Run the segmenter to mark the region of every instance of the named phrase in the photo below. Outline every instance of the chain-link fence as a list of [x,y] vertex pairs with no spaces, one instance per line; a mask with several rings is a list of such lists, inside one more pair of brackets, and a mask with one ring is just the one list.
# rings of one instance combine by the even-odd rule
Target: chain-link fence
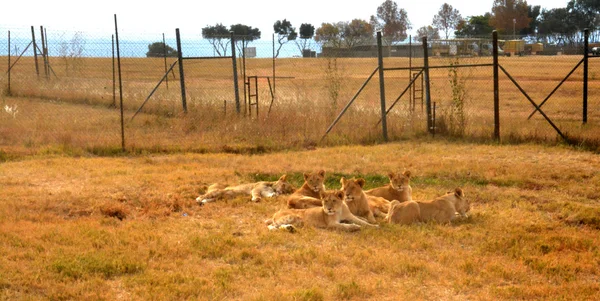
[[[275,36],[241,45],[242,37],[233,37],[233,49],[230,36],[214,41],[202,39],[200,33],[182,33],[178,48],[175,31],[158,34],[119,33],[118,46],[114,35],[77,32],[54,32],[41,28],[6,29],[0,40],[0,75],[3,108],[0,112],[0,145],[5,153],[70,152],[112,153],[121,151],[122,143],[131,151],[163,151],[167,150],[257,152],[273,149],[308,147],[318,144],[370,143],[382,140],[380,83],[376,45],[342,49],[323,48],[310,41],[291,41],[281,46]],[[491,139],[495,134],[493,61],[490,36],[477,39],[459,39],[428,42],[428,83],[424,78],[424,49],[419,42],[382,47],[388,134],[390,140],[431,134],[427,118],[434,119],[435,135]],[[516,42],[501,37],[499,88],[500,140],[561,140],[560,134],[581,141],[598,141],[598,63],[593,56],[588,65],[588,84],[587,122],[583,124],[583,48],[580,43],[572,46]],[[161,44],[165,55],[151,54],[154,42]],[[537,113],[528,97],[538,105],[551,95]],[[120,100],[123,104],[123,133],[121,129]],[[432,109],[429,115],[427,109],[428,91]],[[170,50],[181,49],[182,60],[178,60],[177,53]]]

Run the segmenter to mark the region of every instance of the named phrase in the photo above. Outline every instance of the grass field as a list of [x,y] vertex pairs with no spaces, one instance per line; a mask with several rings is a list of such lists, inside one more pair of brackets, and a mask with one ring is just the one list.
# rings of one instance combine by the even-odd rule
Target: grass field
[[[163,59],[122,58],[126,149],[131,152],[162,152],[176,150],[200,152],[230,150],[234,152],[260,152],[264,150],[299,149],[320,145],[372,144],[382,141],[381,128],[377,124],[380,118],[379,87],[377,76],[367,84],[348,111],[325,139],[321,139],[330,124],[352,98],[377,66],[376,58],[304,59],[289,58],[276,60],[277,76],[285,77],[270,83],[264,77],[258,81],[260,116],[240,119],[235,112],[231,60],[185,61],[188,114],[183,114],[178,80],[175,75],[169,74],[169,86],[163,83],[137,116],[132,119],[164,73]],[[9,97],[6,74],[0,75],[1,107],[18,108],[17,115],[0,110],[0,144],[7,152],[19,154],[54,152],[57,148],[77,153],[111,153],[121,149],[120,110],[108,107],[113,103],[112,60],[107,58],[50,59],[55,74],[48,79],[42,75],[37,78],[32,57],[23,57],[13,69]],[[489,141],[494,131],[492,67],[453,68],[431,69],[431,99],[436,105],[437,135]],[[600,82],[597,58],[591,58],[589,72],[588,123],[582,124],[582,67],[578,68],[556,91],[544,105],[543,110],[561,132],[576,144],[598,151],[600,118],[599,104]],[[539,112],[527,119],[534,108],[508,78],[500,73],[500,136],[506,142],[534,140],[555,143],[562,139]],[[574,55],[549,56],[501,57],[500,63],[536,103],[541,103],[582,58]],[[416,100],[416,109],[411,111],[408,92],[402,97],[388,116],[388,134],[391,140],[410,139],[427,135],[426,115],[422,109],[422,100]],[[409,82],[409,71],[386,71],[386,104],[389,109]],[[491,57],[451,58],[431,57],[430,66],[491,64]],[[248,59],[246,75],[272,76],[272,59]],[[422,59],[386,58],[383,64],[387,69],[422,65]],[[270,84],[275,91],[275,98],[271,107]],[[0,57],[0,70],[4,68],[6,57]],[[243,109],[243,84],[239,83]]]
[[[599,155],[570,148],[524,144],[512,145],[455,143],[423,138],[411,141],[369,146],[338,146],[306,151],[285,151],[254,155],[216,153],[200,154],[186,153],[100,157],[87,154],[45,153],[0,163],[0,300],[71,300],[75,299],[126,300],[385,300],[597,300],[600,296],[600,159]],[[231,184],[279,177],[287,173],[295,185],[301,185],[302,173],[321,168],[326,169],[328,189],[339,188],[339,178],[357,176],[367,179],[367,188],[385,184],[388,171],[408,169],[413,172],[413,199],[429,199],[460,185],[464,190],[472,206],[470,218],[448,225],[427,224],[407,226],[381,224],[380,228],[349,233],[303,228],[298,233],[270,232],[262,222],[282,206],[283,197],[255,203],[243,198],[200,206],[193,201],[206,185],[217,181]]]

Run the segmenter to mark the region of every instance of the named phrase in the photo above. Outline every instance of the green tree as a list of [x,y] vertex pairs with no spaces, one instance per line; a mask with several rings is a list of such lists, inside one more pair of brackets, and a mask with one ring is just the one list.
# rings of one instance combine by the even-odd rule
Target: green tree
[[295,29],[292,25],[290,21],[283,19],[284,20],[279,20],[275,22],[273,26],[277,39],[279,45],[276,51],[275,57],[278,57],[281,49],[283,45],[290,41],[296,40],[297,36],[298,36]]
[[448,39],[450,32],[457,27],[459,23],[462,19],[462,17],[458,10],[454,8],[450,5],[445,2],[441,7],[437,14],[434,16],[432,24],[437,28],[441,30],[445,33],[445,38]]
[[439,39],[440,39],[439,30],[436,28],[430,25],[426,26],[424,26],[418,29],[417,28],[416,36],[412,37],[415,42],[421,41],[422,37],[427,37],[428,40]]
[[491,25],[497,29],[499,33],[507,35],[519,32],[523,29],[528,27],[531,21],[528,15],[528,11],[527,2],[524,0],[494,0],[490,22]]
[[211,44],[216,52],[220,56],[226,56],[229,47],[230,41],[230,31],[225,26],[219,23],[214,26],[207,26],[202,29],[202,36],[204,39],[208,39]]
[[162,42],[155,42],[153,43],[148,45],[148,51],[146,54],[147,57],[176,57],[179,55],[178,54],[177,50],[176,50]]
[[486,14],[477,16],[471,16],[466,19],[461,20],[457,26],[455,33],[455,36],[460,37],[472,37],[489,36],[493,32],[494,28],[490,24],[491,13],[486,13]]
[[261,33],[259,29],[249,26],[241,24],[230,25],[230,32],[232,32],[234,36],[237,49],[239,54],[241,54],[243,49],[245,49],[251,42],[255,40],[260,39]]
[[528,16],[530,20],[528,27],[521,29],[520,34],[523,35],[531,35],[535,34],[536,30],[538,29],[540,16],[541,16],[541,6],[537,5],[538,6],[532,6],[528,5]]
[[294,40],[302,56],[304,50],[310,48],[310,42],[313,37],[314,37],[315,33],[315,27],[312,25],[308,23],[302,23],[299,29],[299,39]]
[[322,23],[320,27],[316,30],[314,38],[316,42],[321,43],[321,45],[326,46],[337,48],[341,48],[341,34],[339,29],[336,25],[329,23]]
[[377,9],[377,14],[370,17],[370,22],[375,31],[381,31],[383,36],[390,46],[393,42],[402,41],[407,38],[407,30],[412,28],[406,12],[404,9],[398,7],[397,3],[391,0],[385,0]]
[[572,16],[575,24],[580,31],[582,31],[586,28],[593,32],[599,27],[600,19],[599,15],[600,13],[600,0],[570,0],[567,5],[567,9]]
[[567,8],[557,8],[549,10],[542,10],[540,24],[539,23],[538,33],[544,36],[547,42],[556,43],[573,41],[574,37],[578,32],[575,20],[572,20],[577,17],[570,13]]

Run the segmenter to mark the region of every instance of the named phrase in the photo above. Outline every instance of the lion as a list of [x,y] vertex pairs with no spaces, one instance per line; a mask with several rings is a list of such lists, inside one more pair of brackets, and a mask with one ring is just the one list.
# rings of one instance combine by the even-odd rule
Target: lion
[[352,179],[346,180],[343,176],[340,180],[342,186],[342,190],[345,194],[345,201],[351,212],[356,216],[364,218],[371,223],[376,223],[375,216],[383,217],[389,211],[389,202],[382,198],[370,196],[367,196],[363,190],[365,180],[361,178],[357,179]]
[[325,170],[321,170],[311,173],[304,173],[304,179],[305,181],[301,187],[290,195],[287,200],[288,209],[303,209],[323,206],[321,201],[325,188],[324,184],[325,174]]
[[412,200],[412,189],[410,183],[411,171],[404,171],[402,174],[398,173],[390,172],[388,175],[390,182],[389,184],[384,186],[365,191],[366,194],[370,196],[374,196],[383,198],[391,202],[391,201],[396,200],[402,203],[408,201]]
[[420,209],[420,216],[421,221],[435,221],[441,223],[449,223],[456,218],[456,213],[463,217],[467,217],[467,214],[470,210],[470,203],[465,197],[463,190],[460,188],[456,188],[455,190],[429,201],[417,201]]
[[283,175],[276,181],[271,182],[267,181],[263,181],[252,183],[242,184],[235,186],[228,186],[218,183],[212,184],[208,189],[206,193],[195,199],[201,205],[221,199],[232,199],[240,196],[251,195],[252,201],[257,202],[261,201],[263,197],[272,197],[283,194],[291,194],[295,189],[295,187],[287,181],[287,175]]
[[306,209],[282,209],[275,213],[272,218],[265,221],[270,230],[286,229],[293,233],[296,227],[301,227],[305,225],[309,225],[318,228],[341,230],[351,232],[360,230],[362,226],[367,226],[378,227],[377,225],[371,224],[353,215],[344,201],[344,191],[337,190],[323,193],[322,204],[320,207],[314,207]]
[[391,224],[396,224],[407,225],[421,221],[420,211],[420,207],[418,203],[414,201],[408,201],[401,203],[395,200],[390,203],[389,211],[385,218],[385,221]]

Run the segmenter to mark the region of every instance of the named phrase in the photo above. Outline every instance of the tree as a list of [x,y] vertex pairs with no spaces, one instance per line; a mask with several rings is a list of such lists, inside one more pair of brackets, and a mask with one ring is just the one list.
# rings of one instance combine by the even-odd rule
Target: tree
[[567,5],[567,9],[572,16],[576,26],[581,31],[586,28],[587,28],[592,32],[596,30],[600,22],[600,17],[597,16],[600,14],[600,1],[596,0],[570,0]]
[[578,29],[573,18],[574,17],[567,8],[556,8],[549,10],[542,10],[540,24],[539,23],[538,33],[545,36],[547,41],[556,43],[561,41],[568,40],[572,41],[574,36],[578,33]]
[[230,41],[230,32],[225,26],[219,23],[214,26],[207,26],[202,29],[202,37],[209,40],[209,41],[219,56],[226,56]]
[[494,28],[490,24],[490,20],[491,16],[490,13],[485,13],[487,14],[476,16],[471,16],[466,19],[468,20],[461,20],[457,26],[455,33],[455,36],[460,37],[471,37],[488,36],[493,32]]
[[341,48],[341,37],[339,28],[335,25],[330,23],[322,23],[320,27],[316,30],[314,40],[324,46],[328,46],[337,48]]
[[304,50],[310,48],[310,40],[314,37],[315,33],[315,28],[313,25],[306,23],[302,23],[299,29],[299,39],[302,41],[295,40],[295,42],[300,51],[302,56]]
[[255,40],[260,39],[261,33],[259,29],[249,26],[241,24],[230,25],[230,32],[232,32],[235,38],[236,45],[238,50],[240,54],[244,48],[245,49],[249,43]]
[[457,27],[459,23],[462,19],[462,17],[458,10],[453,8],[450,4],[444,3],[441,7],[437,14],[434,16],[432,25],[436,27],[441,30],[445,33],[445,38],[448,39],[450,31]]
[[377,13],[375,16],[371,16],[370,21],[373,28],[377,31],[382,31],[382,35],[387,41],[389,45],[397,41],[404,41],[407,37],[407,30],[411,28],[410,22],[408,18],[407,13],[404,9],[398,7],[397,3],[391,0],[385,0],[377,9]]
[[177,50],[176,50],[162,42],[155,42],[149,45],[148,46],[148,51],[146,54],[147,57],[176,57],[179,55],[178,54]]
[[494,0],[490,22],[490,24],[498,30],[502,34],[510,34],[520,32],[520,30],[529,26],[531,20],[528,16],[528,9],[526,1],[522,0]]
[[338,23],[341,33],[341,37],[346,47],[351,48],[357,45],[363,44],[367,42],[371,42],[373,38],[373,29],[372,25],[368,22],[364,20],[358,19],[354,19],[349,22],[342,22]]
[[292,40],[296,40],[297,36],[295,29],[292,25],[290,21],[284,19],[281,21],[279,20],[275,22],[273,28],[274,28],[274,32],[277,36],[277,40],[279,44],[279,46],[276,51],[275,57],[278,57],[281,49],[283,45]]
[[428,40],[439,39],[440,39],[439,33],[438,29],[430,25],[426,26],[424,26],[418,29],[416,33],[416,36],[412,37],[415,42],[421,41],[422,37],[427,37]]
[[537,5],[538,6],[532,6],[528,5],[528,17],[530,18],[530,22],[527,28],[523,28],[519,33],[522,35],[531,35],[535,34],[537,29],[538,29],[539,24],[539,20],[541,13],[541,6]]

